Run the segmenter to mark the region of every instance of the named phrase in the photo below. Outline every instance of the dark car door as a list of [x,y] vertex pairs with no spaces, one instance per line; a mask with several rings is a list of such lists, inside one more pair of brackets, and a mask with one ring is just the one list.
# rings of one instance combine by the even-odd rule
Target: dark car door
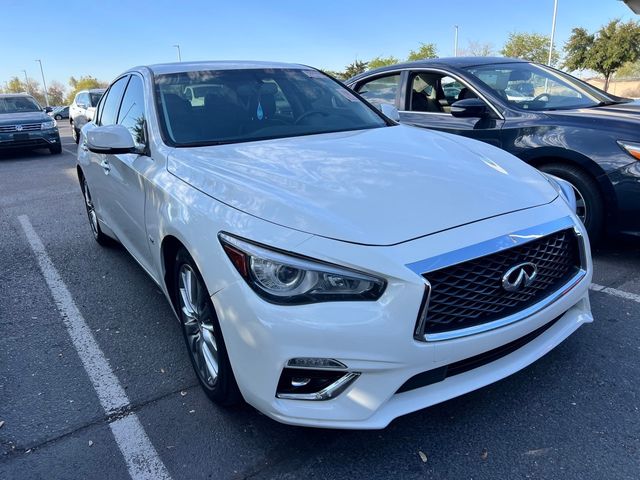
[[[406,84],[403,90],[405,93],[400,100],[400,121],[407,124],[444,131],[450,133],[462,135],[500,147],[502,146],[501,135],[501,130],[504,124],[504,120],[501,114],[483,98],[479,91],[454,74],[440,70],[422,69],[408,72],[404,77]],[[481,118],[464,118],[454,117],[451,113],[451,105],[456,101],[469,98],[479,98],[487,104],[487,115]]]

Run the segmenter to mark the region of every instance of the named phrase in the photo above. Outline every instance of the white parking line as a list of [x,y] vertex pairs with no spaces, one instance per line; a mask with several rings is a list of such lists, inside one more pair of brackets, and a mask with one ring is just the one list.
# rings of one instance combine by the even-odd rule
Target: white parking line
[[66,152],[74,156],[75,156],[77,152],[73,151],[63,147],[62,149]]
[[620,290],[613,288],[593,283],[590,285],[590,289],[597,292],[601,292],[624,299],[633,301],[640,304],[640,295]]
[[[20,215],[18,219],[24,231],[29,244],[37,259],[40,269],[51,292],[75,348],[96,392],[100,402],[107,415],[126,410],[130,404],[129,399],[96,341],[91,330],[79,311],[69,291],[49,257],[40,238],[26,215]],[[150,479],[170,479],[169,474],[148,437],[135,413],[130,413],[110,423],[110,427],[119,448],[125,460],[131,478],[135,480]]]

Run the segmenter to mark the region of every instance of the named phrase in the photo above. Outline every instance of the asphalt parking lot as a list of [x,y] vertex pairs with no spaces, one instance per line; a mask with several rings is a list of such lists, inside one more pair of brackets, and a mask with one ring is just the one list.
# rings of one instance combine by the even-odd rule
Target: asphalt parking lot
[[[66,121],[61,121],[64,147],[63,155],[51,156],[45,151],[22,154],[0,154],[0,479],[127,478],[136,459],[125,459],[112,432],[132,412],[143,427],[149,443],[139,442],[154,451],[160,474],[175,478],[497,478],[638,479],[640,469],[640,239],[613,239],[595,253],[595,277],[591,300],[596,322],[585,326],[541,360],[513,376],[481,390],[401,418],[382,431],[339,431],[298,428],[278,424],[247,406],[225,410],[211,404],[197,385],[178,325],[158,288],[122,248],[101,248],[92,239],[75,173],[75,150]],[[69,334],[25,230],[25,219],[32,228],[127,396],[130,405],[118,414],[106,414]]]

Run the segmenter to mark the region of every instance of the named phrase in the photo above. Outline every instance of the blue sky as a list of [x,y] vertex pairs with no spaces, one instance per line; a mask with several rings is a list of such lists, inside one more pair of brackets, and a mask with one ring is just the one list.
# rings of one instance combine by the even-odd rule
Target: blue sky
[[[23,69],[37,81],[41,78],[36,58],[42,59],[47,81],[55,79],[66,84],[70,76],[90,75],[109,81],[122,71],[134,65],[176,61],[176,50],[172,45],[181,44],[182,60],[243,59],[284,61],[303,63],[322,68],[339,70],[356,58],[365,60],[378,55],[394,55],[402,59],[421,42],[435,42],[440,56],[453,55],[453,24],[459,25],[459,46],[464,48],[470,40],[491,43],[499,51],[511,31],[522,31],[549,34],[554,0],[450,0],[410,2],[375,0],[243,0],[239,1],[199,0],[188,1],[144,0],[77,1],[3,0],[1,10],[0,46],[0,85],[13,76],[23,76]],[[593,31],[612,18],[639,19],[619,0],[559,0],[556,45],[564,45],[573,27],[581,26]]]

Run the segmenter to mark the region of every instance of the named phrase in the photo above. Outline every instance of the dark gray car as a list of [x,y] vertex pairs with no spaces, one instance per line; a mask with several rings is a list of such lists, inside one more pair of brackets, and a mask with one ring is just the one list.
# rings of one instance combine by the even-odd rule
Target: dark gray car
[[34,98],[26,94],[0,94],[0,150],[12,149],[17,150],[24,150],[42,148],[46,148],[53,154],[60,154],[62,150],[59,132],[55,120],[48,116],[43,109]]

